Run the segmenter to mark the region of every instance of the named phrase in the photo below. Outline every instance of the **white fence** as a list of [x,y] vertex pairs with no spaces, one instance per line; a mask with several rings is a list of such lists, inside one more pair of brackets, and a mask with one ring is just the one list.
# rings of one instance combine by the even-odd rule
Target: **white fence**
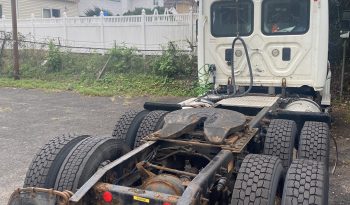
[[[189,41],[192,45],[196,45],[196,33],[195,29],[197,14],[191,12],[187,14],[142,15],[134,16],[112,16],[86,17],[39,18],[23,19],[18,20],[18,32],[25,36],[27,40],[40,43],[46,43],[51,40],[63,46],[72,47],[84,47],[105,50],[111,48],[116,45],[123,45],[129,47],[133,47],[139,50],[146,51],[161,50],[168,42],[172,41],[177,43],[181,49],[189,49]],[[12,32],[11,19],[2,18],[0,21],[0,31]],[[83,49],[74,49],[78,52],[84,52]]]

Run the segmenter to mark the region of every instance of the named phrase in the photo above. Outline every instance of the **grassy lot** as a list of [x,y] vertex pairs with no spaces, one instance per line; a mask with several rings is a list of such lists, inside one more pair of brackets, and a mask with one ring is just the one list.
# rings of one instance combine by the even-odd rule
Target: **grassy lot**
[[0,78],[0,87],[11,87],[31,89],[41,89],[49,91],[73,91],[84,95],[97,96],[131,96],[129,97],[138,96],[196,96],[198,93],[198,88],[196,87],[196,83],[184,80],[175,80],[151,75],[139,74],[122,74],[113,76],[94,81],[92,80],[61,79],[58,78],[53,80],[45,79],[25,78],[17,81],[10,78],[6,78],[4,77]]
[[[111,49],[105,56],[98,53],[82,54],[78,54],[67,51],[62,51],[53,45],[48,46],[48,51],[28,48],[22,48],[20,55],[20,66],[21,80],[16,81],[12,80],[12,53],[5,50],[1,57],[0,78],[0,87],[13,87],[31,89],[42,89],[50,91],[72,91],[86,95],[99,96],[196,96],[203,90],[198,86],[196,72],[197,68],[195,56],[189,53],[182,53],[178,51],[176,45],[169,43],[169,48],[160,55],[150,55],[144,58],[136,51],[132,49],[123,47]],[[101,70],[104,70],[102,77],[98,80],[97,77]]]

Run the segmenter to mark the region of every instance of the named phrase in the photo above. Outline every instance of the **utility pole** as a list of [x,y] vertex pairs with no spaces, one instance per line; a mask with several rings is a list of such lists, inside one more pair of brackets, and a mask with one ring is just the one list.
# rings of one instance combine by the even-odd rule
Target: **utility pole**
[[19,57],[18,44],[18,40],[17,21],[17,13],[16,0],[11,0],[12,14],[12,27],[13,45],[13,57],[14,69],[13,67],[14,74],[14,78],[15,80],[19,80],[20,79],[19,68]]

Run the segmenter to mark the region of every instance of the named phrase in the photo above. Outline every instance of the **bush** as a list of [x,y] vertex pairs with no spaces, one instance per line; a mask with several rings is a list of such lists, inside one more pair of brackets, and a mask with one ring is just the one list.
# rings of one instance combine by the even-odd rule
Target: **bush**
[[196,70],[196,57],[193,55],[179,51],[177,46],[172,42],[171,41],[168,45],[167,49],[163,52],[161,56],[155,57],[153,61],[151,61],[150,66],[154,73],[161,76],[173,78],[190,77]]
[[111,64],[111,68],[108,70],[114,73],[127,73],[134,72],[139,73],[145,69],[143,69],[144,65],[143,57],[137,54],[135,49],[124,47],[116,47],[112,49],[111,48],[110,53],[111,59],[109,63],[110,66]]
[[61,70],[63,66],[62,54],[61,53],[58,47],[52,42],[49,43],[49,48],[47,57],[47,61],[48,71],[51,72],[57,72]]

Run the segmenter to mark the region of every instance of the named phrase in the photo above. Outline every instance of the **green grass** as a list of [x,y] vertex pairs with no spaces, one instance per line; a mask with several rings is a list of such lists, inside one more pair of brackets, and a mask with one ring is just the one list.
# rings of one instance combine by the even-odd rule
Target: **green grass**
[[[11,79],[13,72],[13,66],[12,53],[6,49],[0,62],[0,87],[12,87],[30,89],[41,89],[51,91],[71,91],[85,95],[98,96],[196,96],[204,90],[197,86],[196,73],[196,58],[191,55],[181,53],[176,50],[176,46],[172,45],[172,49],[163,53],[160,57],[151,55],[144,58],[137,54],[135,50],[123,47],[111,49],[105,56],[98,53],[78,54],[67,51],[61,51],[58,47],[50,46],[48,50],[41,50],[31,49],[30,44],[28,49],[20,49],[20,66],[21,80],[15,81]],[[111,57],[109,62],[105,68],[104,74],[100,80],[96,80],[96,76],[106,64],[108,58]],[[181,79],[190,79],[188,80],[179,80]]]
[[16,81],[10,78],[4,77],[0,78],[0,87],[12,87],[30,89],[40,89],[57,92],[58,91],[71,91],[90,96],[127,96],[131,97],[138,96],[193,96],[197,95],[197,88],[195,87],[195,83],[183,80],[170,80],[166,78],[152,75],[138,74],[122,74],[118,75],[109,75],[100,80],[82,79],[75,79],[74,77],[54,76],[47,76],[46,79],[39,79],[25,78]]

